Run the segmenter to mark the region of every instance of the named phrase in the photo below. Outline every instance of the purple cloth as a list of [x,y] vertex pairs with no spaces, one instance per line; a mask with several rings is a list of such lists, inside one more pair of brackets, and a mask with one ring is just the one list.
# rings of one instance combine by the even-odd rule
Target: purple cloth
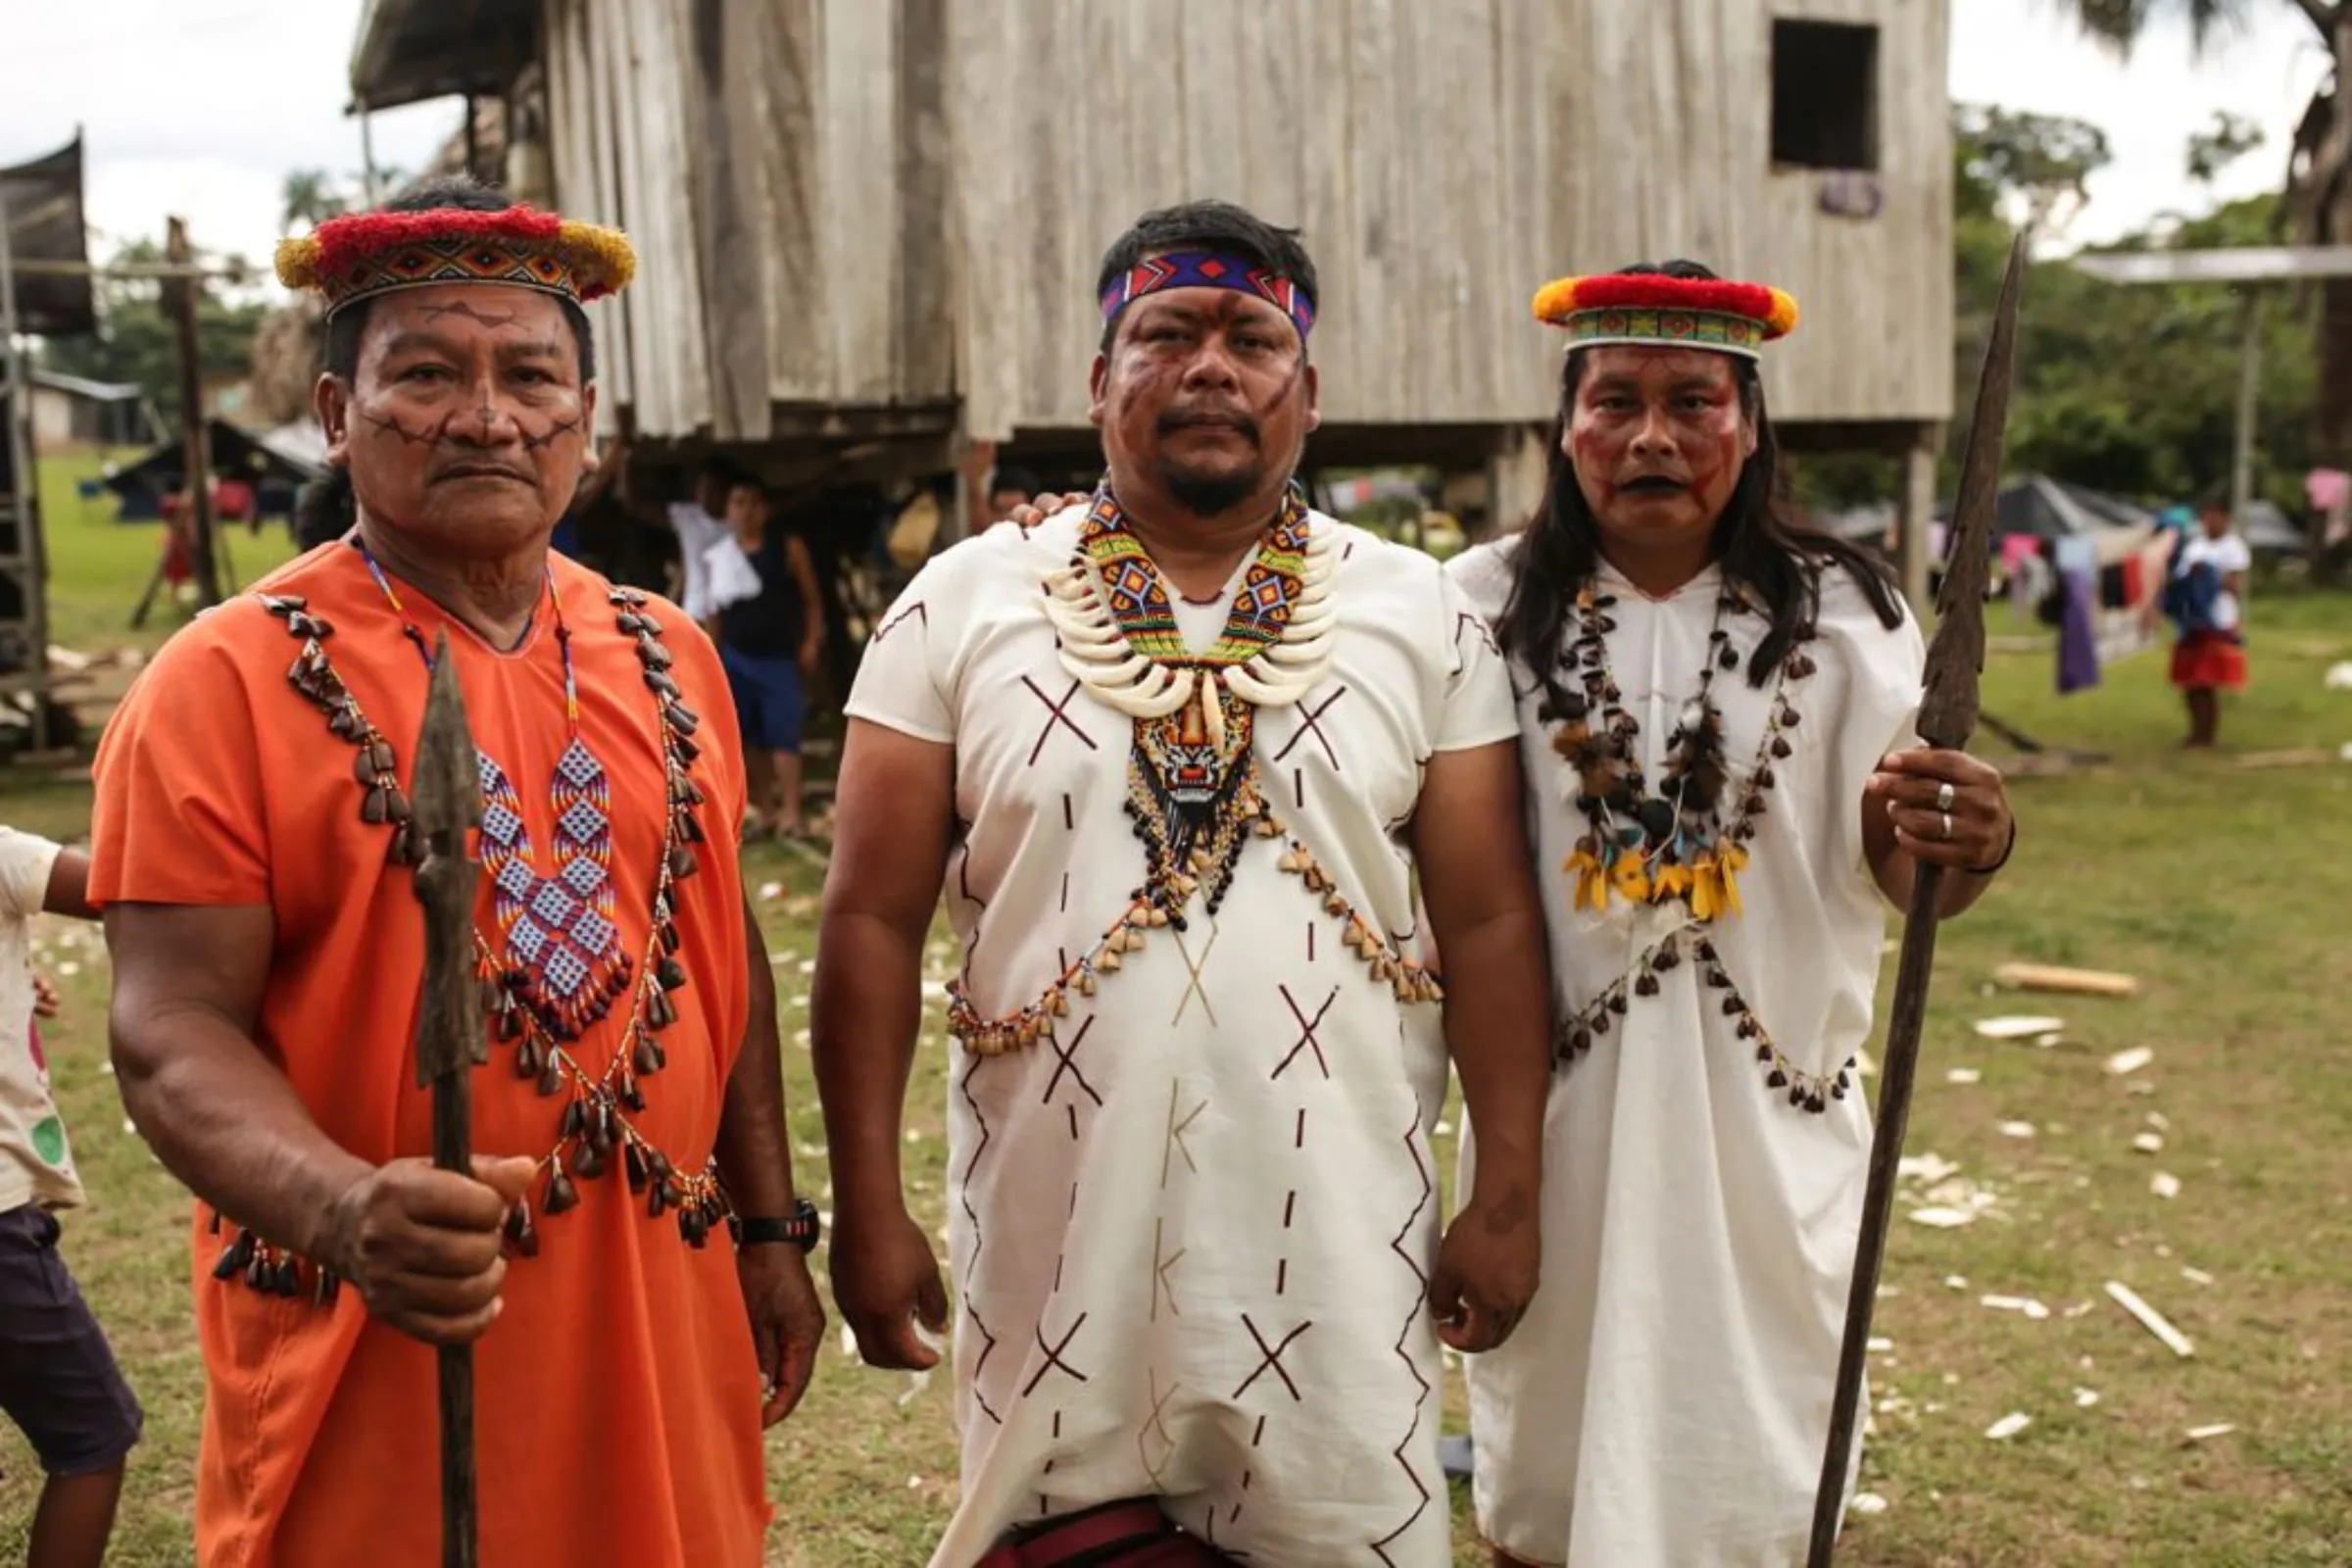
[[2101,674],[2096,636],[2096,605],[2097,581],[2095,573],[2074,570],[2062,574],[2062,615],[2058,643],[2058,692],[2063,695],[2099,685]]

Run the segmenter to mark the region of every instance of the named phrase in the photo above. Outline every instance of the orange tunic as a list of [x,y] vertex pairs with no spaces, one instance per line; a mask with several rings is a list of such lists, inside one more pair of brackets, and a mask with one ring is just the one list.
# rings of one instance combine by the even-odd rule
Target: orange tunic
[[[424,933],[413,869],[389,860],[390,828],[364,823],[355,750],[287,680],[300,643],[249,596],[204,617],[167,645],[115,717],[98,752],[93,900],[272,907],[277,947],[256,1032],[322,1129],[370,1161],[430,1153],[429,1096],[416,1085],[414,1054]],[[502,1318],[476,1348],[482,1562],[501,1568],[624,1563],[634,1568],[758,1568],[766,1519],[757,1359],[725,1232],[698,1251],[625,1186],[616,1158],[611,1175],[578,1182],[579,1206],[538,1221],[541,1254],[511,1265]],[[194,1276],[209,1392],[197,1489],[197,1553],[206,1568],[438,1561],[437,1381],[432,1349],[370,1319],[353,1290],[324,1308],[212,1279],[222,1243],[199,1205]],[[748,984],[740,872],[729,848],[744,800],[732,709],[714,650],[679,611],[653,601],[686,704],[703,718],[693,775],[707,796],[699,872],[678,885],[685,986],[635,1126],[684,1173],[700,1171],[713,1150],[726,1081],[746,1028]],[[659,719],[632,640],[616,628],[604,578],[557,558],[553,582],[572,637],[583,736],[612,780],[613,915],[632,957],[643,952],[665,817]],[[567,742],[562,671],[547,603],[519,650],[498,654],[411,589],[402,602],[428,639],[448,627],[475,738],[514,782],[542,876],[553,870],[549,778]],[[259,586],[302,598],[334,627],[325,651],[367,715],[393,743],[406,788],[426,695],[426,669],[352,545],[314,550]],[[557,1146],[561,1105],[514,1073],[511,1044],[474,1076],[473,1146],[482,1154],[546,1154]],[[585,1070],[600,1074],[623,1036],[626,997],[572,1048]],[[478,928],[498,931],[485,876]]]

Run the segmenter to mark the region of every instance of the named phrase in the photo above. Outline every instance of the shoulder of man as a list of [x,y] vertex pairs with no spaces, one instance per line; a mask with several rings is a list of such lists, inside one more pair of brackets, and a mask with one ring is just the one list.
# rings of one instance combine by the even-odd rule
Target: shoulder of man
[[1923,632],[1898,587],[1886,588],[1899,616],[1895,625],[1887,626],[1871,595],[1851,569],[1834,563],[1821,564],[1817,630],[1833,648],[1850,649],[1853,657],[1874,664],[1918,665],[1924,655]]
[[1515,532],[1468,548],[1445,563],[1446,577],[1458,588],[1476,612],[1492,622],[1499,618],[1508,601],[1518,559],[1526,535]]

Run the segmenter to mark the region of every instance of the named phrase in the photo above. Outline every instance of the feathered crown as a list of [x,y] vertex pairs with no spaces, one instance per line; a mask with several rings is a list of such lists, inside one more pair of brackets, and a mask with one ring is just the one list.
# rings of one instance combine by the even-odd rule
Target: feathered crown
[[449,207],[416,212],[371,212],[328,220],[308,236],[281,241],[274,256],[278,277],[287,288],[315,290],[323,297],[329,317],[351,303],[394,290],[442,283],[482,283],[532,288],[582,304],[617,292],[632,280],[636,267],[635,250],[622,232],[515,205],[495,213]]
[[1572,348],[1624,345],[1692,348],[1757,358],[1762,344],[1786,336],[1798,322],[1797,303],[1785,291],[1757,283],[1676,277],[1660,273],[1612,273],[1557,279],[1538,291],[1532,306],[1537,318],[1565,329]]

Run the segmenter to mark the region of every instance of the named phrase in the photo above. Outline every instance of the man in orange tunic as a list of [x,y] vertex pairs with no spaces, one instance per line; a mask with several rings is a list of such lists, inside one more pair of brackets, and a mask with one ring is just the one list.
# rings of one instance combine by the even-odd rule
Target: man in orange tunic
[[[197,1490],[198,1559],[208,1568],[438,1560],[436,1345],[476,1341],[481,1561],[501,1567],[758,1568],[767,1515],[760,1436],[804,1392],[823,1324],[805,1262],[815,1212],[791,1190],[770,972],[732,854],[745,797],[732,707],[714,650],[683,614],[552,555],[547,540],[590,463],[593,346],[579,303],[625,284],[634,263],[620,235],[526,211],[463,181],[321,229],[280,255],[280,276],[327,296],[329,353],[316,407],[356,501],[357,525],[172,639],[130,695],[100,748],[92,886],[115,954],[114,1054],[127,1108],[159,1155],[197,1194],[195,1284],[209,1392]],[[461,675],[484,785],[477,945],[495,1045],[474,1088],[474,1179],[431,1169],[429,1106],[413,1062],[424,947],[406,794],[434,648],[444,639]]]

